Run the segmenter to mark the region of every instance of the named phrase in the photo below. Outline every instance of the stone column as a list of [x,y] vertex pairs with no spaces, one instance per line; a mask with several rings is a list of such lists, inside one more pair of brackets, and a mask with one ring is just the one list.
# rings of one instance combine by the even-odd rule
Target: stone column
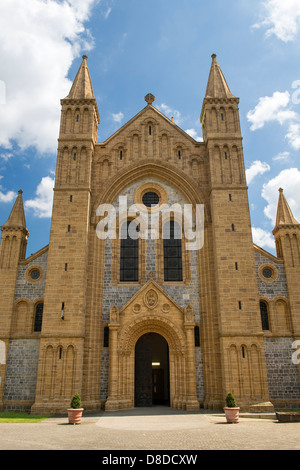
[[119,398],[118,394],[119,384],[119,376],[117,340],[118,331],[119,327],[119,311],[117,307],[113,306],[110,312],[109,337],[109,370],[108,393],[108,398],[105,405],[105,410],[119,410]]
[[187,343],[186,356],[186,409],[188,410],[199,409],[199,403],[197,399],[196,388],[196,376],[195,359],[194,336],[194,329],[195,325],[194,320],[194,313],[192,308],[189,304],[185,309],[185,327]]

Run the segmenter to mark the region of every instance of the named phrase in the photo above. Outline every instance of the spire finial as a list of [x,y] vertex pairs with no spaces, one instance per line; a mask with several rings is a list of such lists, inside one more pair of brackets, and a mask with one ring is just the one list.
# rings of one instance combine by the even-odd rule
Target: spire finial
[[217,56],[214,52],[211,57],[212,57],[213,60],[215,60]]
[[88,56],[87,55],[83,55],[82,58],[83,60],[87,60]]

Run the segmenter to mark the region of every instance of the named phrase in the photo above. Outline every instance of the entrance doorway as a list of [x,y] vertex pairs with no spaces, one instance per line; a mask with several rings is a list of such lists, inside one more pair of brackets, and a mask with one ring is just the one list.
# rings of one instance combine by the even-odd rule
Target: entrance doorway
[[170,405],[169,378],[169,350],[167,341],[160,335],[156,333],[147,333],[139,338],[136,344],[135,351],[135,407],[150,407],[154,405]]

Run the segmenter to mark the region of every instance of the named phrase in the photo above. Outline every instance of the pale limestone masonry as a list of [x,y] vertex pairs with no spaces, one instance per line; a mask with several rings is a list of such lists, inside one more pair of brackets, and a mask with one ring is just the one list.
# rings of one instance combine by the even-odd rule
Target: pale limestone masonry
[[[167,405],[177,409],[194,410],[199,408],[222,409],[227,392],[233,392],[242,411],[269,411],[277,407],[296,407],[300,405],[300,365],[293,364],[291,345],[300,340],[300,229],[280,188],[276,225],[274,229],[277,257],[253,244],[239,115],[239,99],[232,94],[214,54],[200,116],[203,132],[203,142],[196,141],[155,108],[155,97],[150,93],[146,94],[144,108],[104,142],[97,142],[100,118],[85,55],[68,96],[61,100],[61,123],[59,136],[52,220],[49,245],[26,259],[27,230],[21,190],[8,219],[3,225],[0,249],[0,339],[1,343],[0,384],[0,409],[29,409],[34,413],[65,412],[74,393],[80,393],[85,410],[116,410],[138,406],[142,403]],[[172,207],[170,218],[175,223],[182,220],[179,207],[189,203],[193,209],[192,229],[196,227],[196,206],[204,207],[204,244],[197,250],[189,251],[185,230],[189,221],[184,220],[180,245],[164,247],[163,233],[165,222],[160,210],[166,204]],[[155,228],[139,220],[139,239],[135,249],[123,246],[119,236],[120,227],[137,216],[134,210],[129,213],[119,208],[119,196],[128,196],[128,206],[134,204],[142,214],[150,214],[143,197],[148,193],[159,201],[151,214],[156,221]],[[112,208],[116,209],[116,238],[100,240],[98,230],[107,216],[106,225],[114,220]],[[127,271],[134,265],[136,274],[130,281],[121,280],[121,266],[124,261]],[[168,279],[167,269],[174,270],[179,274],[176,281]],[[104,203],[107,210],[101,213]]]

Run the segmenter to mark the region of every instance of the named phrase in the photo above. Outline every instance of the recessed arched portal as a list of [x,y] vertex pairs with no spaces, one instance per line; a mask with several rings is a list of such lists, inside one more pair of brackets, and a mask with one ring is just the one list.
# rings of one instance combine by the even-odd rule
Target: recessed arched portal
[[156,333],[149,332],[143,335],[139,338],[136,344],[135,349],[135,407],[150,407],[154,405],[165,405],[169,406],[170,402],[169,377],[169,351],[168,344],[164,337]]

